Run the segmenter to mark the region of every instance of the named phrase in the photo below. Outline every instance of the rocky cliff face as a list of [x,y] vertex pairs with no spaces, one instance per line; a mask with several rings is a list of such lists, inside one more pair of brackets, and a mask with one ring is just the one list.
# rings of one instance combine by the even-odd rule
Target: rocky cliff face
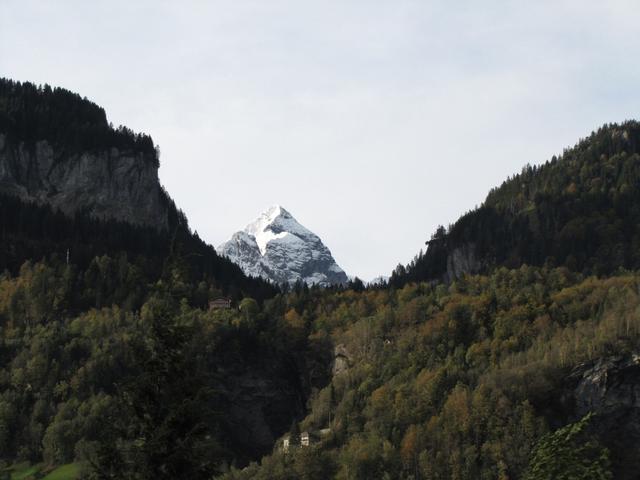
[[276,439],[290,427],[292,419],[300,418],[304,415],[305,395],[305,388],[297,378],[280,378],[272,372],[251,371],[229,376],[229,382],[222,391],[228,402],[225,420],[229,442],[248,454],[248,458],[243,460],[254,460],[271,451]]
[[478,273],[481,269],[482,265],[481,261],[477,258],[475,244],[469,243],[453,249],[447,256],[446,267],[446,273],[443,280],[448,283],[456,280],[466,274],[473,274]]
[[637,479],[640,471],[640,353],[625,357],[615,357],[605,358],[577,367],[569,378],[573,388],[569,396],[573,404],[571,409],[574,417],[578,419],[590,412],[597,414],[592,421],[592,430],[610,450],[615,477],[620,480]]
[[168,210],[158,178],[157,166],[148,155],[123,151],[113,148],[103,151],[68,154],[62,149],[55,149],[46,141],[39,141],[30,146],[22,142],[16,144],[8,141],[6,135],[0,133],[0,192],[17,196],[24,200],[49,205],[69,215],[82,211],[98,218],[113,219],[141,226],[149,226],[160,229],[167,228]]
[[294,283],[300,280],[310,284],[316,284],[324,286],[347,283],[348,278],[344,271],[337,265],[330,252],[319,237],[298,223],[288,211],[279,206],[273,206],[243,230],[234,234],[230,240],[218,247],[218,252],[238,264],[247,275],[258,276],[279,283]]
[[339,375],[348,371],[351,366],[353,362],[352,356],[347,347],[343,344],[339,344],[334,347],[332,366],[332,375],[335,376]]

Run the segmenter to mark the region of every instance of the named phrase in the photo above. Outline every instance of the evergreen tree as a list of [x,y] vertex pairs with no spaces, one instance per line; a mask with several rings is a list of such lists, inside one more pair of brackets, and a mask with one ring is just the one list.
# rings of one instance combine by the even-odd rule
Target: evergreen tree
[[609,451],[588,435],[586,429],[593,416],[589,414],[577,422],[566,426],[542,438],[534,450],[531,462],[524,480],[609,480],[613,478],[610,468]]

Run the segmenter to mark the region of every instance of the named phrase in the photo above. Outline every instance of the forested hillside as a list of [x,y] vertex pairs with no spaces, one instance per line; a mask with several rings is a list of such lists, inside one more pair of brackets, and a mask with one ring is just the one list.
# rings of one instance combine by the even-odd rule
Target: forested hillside
[[432,236],[424,253],[420,253],[408,266],[398,266],[390,281],[397,287],[407,282],[441,279],[450,280],[466,272],[484,272],[501,265],[516,269],[520,264],[536,265],[565,266],[573,271],[594,275],[608,274],[620,267],[640,269],[640,125],[636,120],[620,124],[606,125],[562,154],[539,166],[529,166],[490,192],[482,206],[466,214],[448,228],[441,228]]
[[[69,217],[44,205],[26,203],[14,197],[0,194],[0,239],[0,268],[16,275],[24,261],[48,259],[69,262],[82,270],[88,269],[95,258],[107,255],[113,258],[123,258],[135,265],[139,276],[137,288],[148,292],[148,286],[159,279],[170,265],[172,258],[181,257],[189,279],[189,292],[187,296],[190,304],[203,307],[211,299],[226,295],[237,301],[245,295],[261,300],[272,297],[278,289],[263,280],[246,277],[238,266],[227,259],[217,255],[214,248],[200,239],[197,234],[190,231],[186,218],[168,197],[170,230],[159,231],[150,227],[140,227],[113,220],[100,220],[81,213]],[[141,297],[131,305],[140,307]],[[120,280],[109,280],[115,286]]]
[[[208,295],[192,282],[182,258],[170,258],[161,278],[147,285],[138,266],[127,261],[125,253],[115,257],[104,255],[93,259],[86,270],[55,258],[45,262],[24,262],[18,276],[0,275],[0,462],[28,461],[58,465],[79,461],[88,478],[208,478],[231,463],[241,464],[270,450],[276,437],[286,430],[294,417],[304,414],[304,400],[313,385],[322,385],[328,375],[321,361],[323,347],[290,329],[279,314],[279,300],[269,300],[262,312],[256,300],[245,297],[236,309],[207,310],[189,305],[191,293]],[[319,378],[309,378],[305,373],[315,367]]]
[[[633,392],[640,386],[640,284],[639,269],[640,225],[640,124],[632,122],[605,127],[541,167],[528,167],[489,194],[485,203],[447,228],[440,228],[420,255],[408,267],[398,267],[387,286],[339,292],[318,291],[289,295],[286,317],[303,323],[309,338],[321,338],[335,346],[332,382],[312,394],[307,417],[289,431],[296,446],[285,452],[281,442],[272,455],[244,470],[232,470],[224,480],[322,478],[355,479],[385,478],[422,479],[636,479],[640,446],[640,407]],[[299,446],[300,431],[315,432],[315,445]]]
[[[615,407],[607,412],[594,402],[588,405],[597,415],[578,426],[579,435],[560,435],[550,452],[548,433],[582,419],[585,414],[575,405],[581,401],[581,374],[592,366],[589,362],[612,356],[628,358],[637,353],[640,336],[640,276],[627,272],[608,278],[585,277],[562,268],[522,267],[510,270],[503,267],[486,276],[468,276],[449,285],[409,284],[401,289],[375,289],[360,293],[349,291],[341,293],[321,292],[289,296],[289,310],[285,317],[301,322],[311,338],[330,339],[349,365],[326,386],[312,395],[309,413],[296,431],[319,432],[329,427],[331,433],[310,447],[297,447],[283,454],[280,443],[275,453],[257,465],[224,476],[224,480],[323,478],[356,479],[388,478],[419,479],[463,479],[636,478],[639,447],[635,397],[616,390],[613,371],[607,371],[612,385],[602,398],[617,396]],[[580,473],[582,466],[592,473]]]
[[[159,279],[170,255],[182,255],[191,283],[215,295],[230,295],[237,301],[245,294],[260,300],[273,296],[277,290],[263,280],[247,278],[235,264],[217,255],[214,249],[190,231],[187,220],[155,177],[140,185],[135,184],[141,171],[114,171],[120,158],[116,156],[100,156],[96,152],[116,150],[127,152],[131,164],[157,171],[158,156],[151,137],[133,132],[125,127],[114,128],[108,123],[104,110],[88,100],[64,89],[0,79],[0,246],[0,271],[6,269],[15,274],[25,260],[38,260],[54,257],[64,259],[85,270],[94,258],[104,255],[118,256],[122,254],[135,264],[144,283],[148,284]],[[113,195],[135,203],[138,196],[134,194],[128,199],[120,186],[132,184],[140,188],[152,186],[153,192],[142,192],[141,197],[158,195],[157,204],[132,205],[134,211],[152,207],[143,224],[127,222],[118,216],[118,203],[110,203],[102,197]],[[60,203],[70,208],[64,214],[52,204],[59,194],[56,185],[47,183],[56,165],[66,163],[80,162],[80,175],[69,184],[62,183],[69,191]],[[193,287],[189,297],[191,302],[203,306],[210,298]],[[29,154],[40,149],[44,141],[56,154],[53,159],[48,154],[42,158]],[[75,199],[82,203],[74,205],[64,201],[83,188],[83,194]],[[104,169],[113,173],[110,178],[99,178]],[[61,174],[68,177],[76,172],[70,167]]]
[[[546,165],[528,168],[490,193],[483,205],[433,236],[425,253],[395,272],[389,284],[365,288],[361,281],[325,289],[298,285],[283,292],[262,281],[249,278],[191,232],[184,216],[163,190],[166,221],[160,225],[123,222],[108,209],[62,213],[45,200],[56,195],[44,174],[31,186],[28,168],[4,179],[21,178],[20,195],[0,194],[0,476],[9,465],[62,466],[86,479],[415,479],[635,479],[640,468],[640,405],[635,394],[640,384],[640,279],[639,235],[640,125],[632,122],[605,127]],[[87,151],[113,148],[155,156],[151,139],[107,125],[103,110],[68,92],[4,82],[0,102],[2,135],[11,141],[10,167],[19,170],[21,154],[42,140],[74,162],[122,161],[122,154],[101,156]],[[232,297],[232,308],[208,309],[210,299]],[[23,201],[33,189],[43,192],[37,203]],[[141,157],[127,153],[125,161],[136,164]]]
[[[57,164],[81,164],[78,189],[94,185],[118,196],[118,183],[137,185],[116,167],[123,157],[140,172],[157,170],[157,154],[150,137],[108,125],[103,109],[67,91],[2,80],[0,84],[0,153],[3,168],[0,176],[0,302],[0,466],[23,461],[54,466],[78,461],[92,478],[131,478],[135,467],[147,479],[156,471],[155,478],[175,478],[179,469],[192,478],[207,478],[224,464],[241,463],[265,453],[294,416],[301,415],[310,384],[301,377],[306,358],[293,358],[286,334],[278,334],[279,325],[266,320],[259,331],[249,330],[241,320],[258,311],[262,303],[277,294],[277,288],[263,280],[246,277],[236,265],[222,257],[190,230],[187,219],[151,174],[149,182],[159,193],[162,204],[156,224],[136,225],[110,216],[113,209],[100,209],[103,198],[97,195],[86,208],[64,213],[48,202],[59,193],[46,183]],[[252,414],[250,407],[235,400],[248,393],[263,396],[264,413]],[[208,311],[209,301],[228,296],[232,310]],[[37,201],[24,200],[35,191],[42,192]],[[107,170],[111,177],[96,178],[94,173]],[[39,155],[44,146],[58,156]],[[63,185],[72,197],[74,181]],[[177,444],[185,445],[180,452],[171,453]],[[125,154],[96,154],[105,151]]]

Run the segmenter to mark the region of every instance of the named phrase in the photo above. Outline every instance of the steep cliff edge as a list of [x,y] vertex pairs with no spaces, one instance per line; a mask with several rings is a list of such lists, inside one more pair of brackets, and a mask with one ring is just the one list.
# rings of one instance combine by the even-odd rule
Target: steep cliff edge
[[16,196],[25,201],[50,206],[70,216],[80,212],[96,218],[123,221],[136,226],[152,227],[159,230],[168,228],[170,201],[160,185],[158,177],[158,154],[150,136],[135,133],[126,127],[114,128],[108,121],[104,110],[89,100],[62,88],[41,87],[0,78],[0,193]]
[[[96,256],[137,258],[149,284],[156,282],[177,259],[189,266],[186,274],[191,281],[213,282],[213,292],[237,299],[247,295],[259,301],[275,295],[276,289],[265,281],[247,278],[235,264],[217,255],[214,249],[190,230],[187,219],[160,184],[158,177],[159,160],[158,151],[151,137],[122,126],[115,128],[108,121],[104,109],[86,98],[62,88],[54,88],[0,78],[0,271],[7,270],[16,275],[24,261],[51,257],[66,258],[80,268],[87,268]],[[207,304],[207,294],[201,291],[195,303],[202,306]]]
[[640,468],[640,394],[640,355],[634,354],[627,356],[620,356],[605,358],[576,367],[568,379],[573,388],[568,397],[571,403],[571,410],[574,418],[580,418],[591,412],[596,414],[591,424],[592,430],[610,450],[615,477],[620,480],[635,479]]
[[24,201],[50,205],[71,216],[78,212],[85,212],[96,218],[120,220],[135,225],[166,229],[168,225],[168,205],[158,179],[158,170],[154,158],[145,153],[115,148],[67,154],[64,148],[56,147],[46,140],[40,140],[31,145],[24,142],[15,142],[8,140],[6,134],[0,133],[0,192],[17,196]]
[[443,277],[445,282],[452,282],[462,277],[466,274],[475,274],[481,271],[482,263],[476,253],[476,248],[474,243],[468,243],[456,248],[455,248],[447,255],[446,262],[446,272]]

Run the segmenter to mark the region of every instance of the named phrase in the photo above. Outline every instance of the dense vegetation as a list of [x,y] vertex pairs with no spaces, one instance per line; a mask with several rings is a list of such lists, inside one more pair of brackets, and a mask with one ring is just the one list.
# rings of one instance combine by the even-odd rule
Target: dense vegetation
[[[233,441],[228,419],[229,399],[226,394],[229,376],[261,368],[261,363],[282,364],[282,376],[291,362],[298,362],[297,372],[305,376],[322,367],[335,344],[341,344],[349,357],[348,371],[312,382],[307,415],[298,430],[332,429],[330,435],[314,447],[275,453],[245,470],[232,470],[223,478],[352,478],[523,478],[536,451],[543,469],[560,462],[555,457],[545,460],[543,447],[533,450],[545,434],[571,421],[566,407],[559,402],[570,370],[581,362],[613,353],[632,352],[640,339],[640,276],[624,272],[609,278],[584,277],[565,268],[522,267],[515,270],[499,269],[489,276],[470,276],[451,285],[410,284],[400,289],[375,289],[361,292],[300,289],[266,302],[263,308],[246,299],[241,310],[205,312],[181,300],[186,280],[177,264],[152,289],[139,311],[117,305],[118,294],[104,298],[105,307],[69,315],[66,307],[76,294],[95,295],[100,275],[80,275],[72,265],[58,264],[25,264],[17,277],[5,276],[0,282],[0,359],[0,450],[6,460],[23,459],[61,464],[79,460],[89,478],[208,478],[248,458]],[[596,449],[605,470],[618,459],[589,437],[568,452]],[[122,259],[117,262],[105,257],[96,259],[92,269],[114,262],[127,271],[135,268]],[[78,289],[78,278],[88,278]]]
[[441,279],[447,271],[447,260],[456,249],[471,245],[483,271],[501,265],[516,269],[521,264],[561,266],[586,274],[609,274],[621,267],[635,270],[640,268],[640,122],[630,121],[620,125],[606,125],[564,153],[540,166],[529,166],[490,192],[483,205],[465,215],[447,229],[441,228],[432,236],[425,253],[421,253],[406,267],[400,266],[391,278],[393,285],[400,286],[407,282]]
[[[541,167],[530,167],[491,192],[482,206],[433,236],[425,253],[395,272],[389,285],[367,288],[356,280],[348,288],[318,289],[300,285],[281,291],[264,282],[248,278],[190,231],[185,217],[168,198],[169,229],[158,231],[77,215],[71,219],[42,205],[25,204],[11,197],[0,196],[0,472],[9,464],[64,465],[88,479],[406,479],[609,479],[628,469],[627,459],[588,427],[595,417],[576,418],[571,402],[571,372],[581,363],[606,356],[635,354],[640,337],[640,151],[640,124],[609,125]],[[69,91],[0,80],[0,132],[28,145],[45,138],[65,150],[115,148],[132,149],[157,161],[151,138],[108,126],[103,110]],[[466,248],[480,266],[475,274],[448,275],[453,251]],[[286,453],[277,442],[272,452],[254,437],[269,435],[253,425],[265,422],[277,438],[290,429],[291,446]],[[209,299],[232,296],[233,309],[207,310]],[[303,431],[314,433],[315,443],[303,448],[297,445]],[[330,371],[338,353],[341,368]]]
[[[245,470],[229,472],[224,479],[367,478],[489,479],[542,478],[606,479],[632,469],[622,451],[610,450],[586,426],[588,419],[575,418],[570,400],[572,368],[591,359],[635,353],[640,337],[639,257],[640,245],[640,125],[630,121],[621,126],[607,126],[541,167],[529,167],[490,193],[485,203],[446,229],[438,228],[427,247],[410,265],[395,271],[387,288],[341,292],[316,292],[288,297],[293,309],[286,314],[303,322],[311,338],[327,338],[349,354],[350,368],[312,395],[307,416],[297,430],[319,431],[329,428],[332,433],[313,447],[279,451]],[[468,245],[484,274],[455,277],[449,273],[452,252]]]
[[[210,300],[225,296],[252,311],[279,291],[266,281],[246,277],[237,265],[222,257],[190,230],[186,218],[166,192],[162,194],[168,213],[167,229],[143,228],[116,221],[92,218],[83,211],[70,218],[46,205],[29,204],[9,195],[0,195],[0,342],[0,476],[3,462],[26,461],[57,465],[80,460],[93,477],[130,478],[137,467],[139,475],[151,476],[152,468],[158,478],[175,478],[176,468],[186,473],[193,467],[193,478],[208,478],[221,463],[244,462],[265,450],[235,439],[229,417],[219,413],[229,409],[228,395],[212,392],[229,387],[229,381],[247,371],[258,371],[267,357],[273,362],[263,377],[287,378],[299,365],[288,353],[286,340],[267,342],[280,326],[265,323],[262,338],[239,327],[239,312],[206,312]],[[65,90],[0,80],[0,134],[29,149],[45,138],[64,155],[108,148],[129,149],[157,163],[157,153],[149,136],[134,134],[126,128],[112,129],[100,107]],[[200,448],[216,455],[202,465],[191,456]],[[166,453],[176,441],[185,446],[179,455]],[[272,420],[274,430],[290,423],[289,418]],[[237,356],[248,347],[255,354]],[[138,409],[160,404],[156,411]],[[140,439],[148,433],[148,444],[143,446]],[[179,424],[189,430],[178,433]],[[304,385],[297,394],[304,396]],[[166,457],[166,464],[155,460]]]
[[[263,381],[279,381],[292,390],[298,386],[286,378],[299,377],[314,349],[306,338],[290,331],[282,318],[269,312],[279,311],[279,302],[272,299],[261,313],[258,303],[248,297],[241,301],[238,309],[210,311],[188,305],[191,286],[184,261],[172,258],[158,282],[144,287],[137,265],[128,262],[125,254],[113,259],[106,255],[94,258],[85,271],[59,260],[24,264],[16,277],[6,273],[0,277],[0,462],[27,461],[58,465],[80,460],[89,478],[208,478],[225,465],[245,462],[260,452],[237,440],[229,411],[234,379],[248,372],[263,372]],[[287,418],[279,427],[286,430],[291,419]],[[303,386],[296,394],[305,395]]]
[[[151,228],[135,227],[125,223],[93,218],[81,210],[71,219],[45,205],[30,204],[0,193],[0,271],[7,269],[13,274],[17,273],[25,259],[66,258],[68,252],[72,263],[85,270],[94,258],[107,254],[115,258],[123,254],[137,267],[141,284],[154,283],[160,276],[166,260],[173,254],[187,252],[184,257],[193,292],[188,296],[190,303],[202,306],[207,299],[195,293],[196,288],[204,289],[201,281],[220,295],[227,295],[239,300],[245,294],[261,301],[274,295],[277,289],[263,280],[246,278],[239,267],[216,254],[215,250],[190,231],[186,217],[177,207],[166,191],[162,190],[161,197],[168,211],[168,229],[161,231]],[[158,166],[158,156],[151,137],[134,133],[125,127],[114,129],[108,122],[103,109],[85,98],[61,88],[39,87],[28,82],[22,83],[0,78],[0,134],[11,144],[33,149],[37,141],[48,140],[54,147],[60,157],[82,152],[116,148],[140,154],[140,161],[151,161]]]
[[87,151],[97,151],[112,148],[140,153],[147,159],[158,165],[159,160],[151,137],[144,134],[137,134],[123,126],[114,129],[108,122],[105,112],[101,107],[78,95],[62,88],[51,88],[48,84],[40,87],[28,82],[21,83],[0,77],[0,133],[8,136],[9,141],[24,142],[26,146],[31,146],[37,141],[46,140],[56,147],[62,147],[66,154]]
[[[273,455],[258,465],[228,474],[225,479],[280,479],[313,478],[368,479],[374,478],[437,479],[522,479],[535,459],[527,478],[609,478],[609,454],[616,469],[620,460],[591,437],[578,437],[562,449],[540,446],[534,451],[539,442],[566,438],[567,431],[549,440],[543,435],[570,421],[571,407],[562,403],[571,369],[586,360],[633,351],[640,339],[640,275],[625,272],[609,278],[584,277],[565,268],[522,267],[515,269],[499,268],[488,276],[468,276],[450,285],[409,284],[401,289],[380,289],[359,293],[351,291],[336,293],[317,291],[288,297],[292,309],[285,316],[299,320],[313,338],[329,338],[349,353],[350,368],[312,395],[309,414],[303,421],[299,430],[316,431],[331,427],[331,435],[316,446]],[[605,476],[549,476],[543,472],[561,470],[570,452],[576,463],[604,459],[596,465]]]
[[[122,278],[114,278],[106,289],[118,289],[129,294],[148,291],[147,286],[159,280],[169,261],[177,255],[182,255],[189,292],[185,294],[190,304],[203,307],[209,299],[225,295],[239,301],[243,295],[249,295],[259,301],[274,296],[278,289],[261,279],[247,278],[238,266],[223,257],[218,256],[215,249],[200,239],[197,234],[190,231],[186,218],[176,207],[172,200],[166,196],[169,208],[169,230],[165,231],[133,226],[122,222],[99,220],[80,213],[71,218],[46,206],[25,203],[13,197],[0,194],[0,271],[5,270],[16,275],[25,259],[41,260],[46,259],[65,261],[68,254],[70,262],[83,270],[88,269],[95,258],[108,255],[112,258],[125,258],[136,267],[136,279],[130,281],[133,285],[126,284]],[[139,296],[130,306],[139,308],[143,297]],[[100,307],[107,304],[98,302],[95,306]]]

